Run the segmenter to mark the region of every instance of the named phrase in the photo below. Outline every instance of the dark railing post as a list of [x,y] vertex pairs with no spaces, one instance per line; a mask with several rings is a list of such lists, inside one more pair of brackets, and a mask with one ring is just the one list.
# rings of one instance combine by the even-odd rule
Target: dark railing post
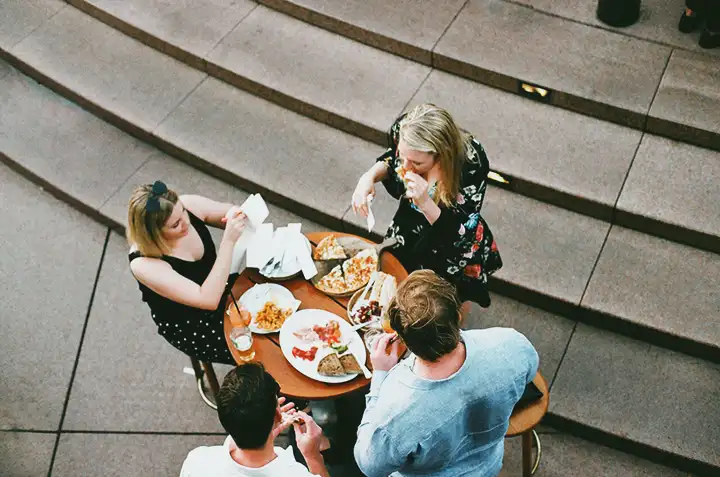
[[618,27],[626,27],[635,23],[638,19],[640,15],[640,10],[641,0],[598,0],[597,14],[598,19],[611,26]]

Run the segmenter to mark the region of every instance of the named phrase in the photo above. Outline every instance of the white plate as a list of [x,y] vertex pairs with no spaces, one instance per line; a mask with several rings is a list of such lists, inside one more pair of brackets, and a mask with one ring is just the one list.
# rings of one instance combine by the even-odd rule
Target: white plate
[[[298,260],[291,260],[285,259],[283,264],[271,274],[266,275],[262,272],[262,268],[258,270],[262,276],[272,279],[279,279],[281,280],[290,278],[300,273],[302,268]],[[312,247],[308,239],[303,234],[302,236],[309,252],[312,252]]]
[[[339,322],[341,335],[341,343],[348,345],[349,352],[352,352],[359,362],[365,363],[367,356],[365,346],[359,334],[351,329],[351,325],[339,316],[324,310],[314,309],[305,309],[297,312],[287,319],[280,331],[280,345],[284,355],[291,365],[300,372],[310,378],[324,383],[343,383],[353,379],[359,374],[351,374],[340,376],[324,376],[317,372],[318,362],[334,350],[328,347],[302,342],[293,335],[294,331],[303,328],[310,328],[314,325],[326,325],[330,319]],[[306,351],[313,345],[319,348],[314,361],[309,361],[293,357],[292,350],[295,346]]]
[[256,315],[264,306],[269,301],[273,301],[279,308],[290,308],[295,312],[300,304],[300,303],[287,288],[277,284],[269,283],[265,284],[256,284],[242,295],[237,302],[250,312],[252,319],[249,327],[252,332],[258,334],[268,334],[276,332],[281,328],[269,330],[258,327],[255,322]]

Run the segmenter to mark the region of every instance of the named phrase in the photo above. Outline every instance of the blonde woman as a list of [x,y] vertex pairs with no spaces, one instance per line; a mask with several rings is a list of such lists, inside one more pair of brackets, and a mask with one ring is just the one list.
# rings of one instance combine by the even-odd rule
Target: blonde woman
[[[136,188],[129,201],[127,237],[130,247],[129,257],[131,270],[139,285],[143,301],[149,305],[152,317],[158,327],[158,333],[177,349],[190,356],[203,361],[231,364],[235,363],[224,339],[223,328],[223,310],[228,291],[227,283],[234,245],[242,233],[246,218],[237,206],[218,202],[196,195],[179,196],[160,181]],[[217,253],[207,225],[226,229]]]
[[397,119],[389,131],[389,148],[360,179],[353,195],[353,211],[367,217],[367,196],[375,194],[374,183],[382,181],[389,194],[401,202],[385,237],[395,237],[398,242],[392,251],[409,272],[419,269],[431,269],[455,285],[462,301],[473,301],[484,307],[491,305],[487,287],[488,276],[503,266],[495,241],[487,224],[480,214],[485,193],[489,162],[482,145],[469,134],[461,130],[447,111],[431,104],[422,104]]

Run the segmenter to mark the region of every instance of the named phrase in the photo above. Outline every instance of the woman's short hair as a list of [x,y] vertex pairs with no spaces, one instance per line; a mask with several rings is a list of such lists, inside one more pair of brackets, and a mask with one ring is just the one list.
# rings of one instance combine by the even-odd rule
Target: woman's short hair
[[421,104],[410,110],[401,121],[399,127],[399,139],[403,140],[410,149],[431,154],[439,160],[443,176],[438,188],[438,193],[437,201],[447,206],[453,205],[459,192],[463,166],[468,159],[468,150],[472,148],[470,135],[461,130],[457,125],[449,112],[432,104]]
[[387,311],[391,327],[405,343],[410,351],[423,360],[433,362],[454,350],[460,341],[460,310],[461,304],[454,286],[431,270],[420,270],[412,273],[399,286],[396,296],[391,300]]
[[[128,214],[127,240],[131,246],[135,245],[142,256],[157,257],[170,253],[170,247],[162,233],[162,229],[172,213],[179,199],[177,193],[169,189],[158,195],[152,193],[153,184],[146,184],[138,187],[134,190],[129,201]],[[159,206],[149,212],[147,204],[151,196],[158,199]]]
[[227,374],[217,395],[217,410],[219,419],[222,426],[233,439],[237,446],[242,449],[259,449],[266,443],[274,425],[280,387],[276,381],[264,368],[261,364],[252,362],[238,366]]

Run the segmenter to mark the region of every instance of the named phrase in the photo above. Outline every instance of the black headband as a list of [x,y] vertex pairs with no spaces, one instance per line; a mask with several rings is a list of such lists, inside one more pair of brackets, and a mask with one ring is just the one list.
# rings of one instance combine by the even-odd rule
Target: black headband
[[151,189],[148,199],[146,203],[146,211],[151,212],[155,212],[160,210],[160,204],[159,197],[168,192],[166,184],[159,180],[154,182]]

